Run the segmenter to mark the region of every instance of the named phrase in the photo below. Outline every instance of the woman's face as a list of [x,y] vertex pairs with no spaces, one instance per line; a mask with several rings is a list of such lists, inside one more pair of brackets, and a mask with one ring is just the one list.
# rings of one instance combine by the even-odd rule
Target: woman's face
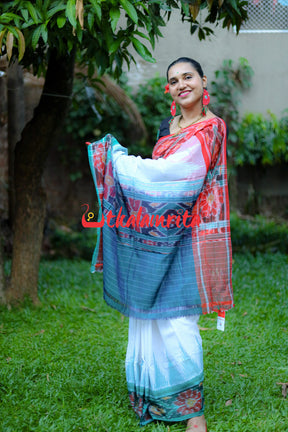
[[185,63],[179,63],[173,66],[169,69],[168,76],[168,80],[170,93],[175,102],[179,104],[181,108],[182,107],[186,109],[192,108],[199,105],[199,108],[202,108],[202,103],[203,87],[206,87],[207,81],[206,75],[202,79],[199,74],[193,67],[190,63],[183,62]]

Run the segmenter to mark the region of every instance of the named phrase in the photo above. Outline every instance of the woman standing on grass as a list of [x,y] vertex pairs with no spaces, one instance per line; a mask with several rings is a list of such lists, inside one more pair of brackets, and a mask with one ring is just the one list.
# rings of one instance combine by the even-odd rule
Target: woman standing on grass
[[231,249],[226,161],[226,131],[225,122],[206,109],[209,96],[205,90],[207,80],[199,63],[191,59],[184,57],[173,62],[167,69],[168,89],[173,99],[180,107],[181,115],[164,120],[160,126],[159,137],[150,160],[127,155],[127,151],[110,135],[88,146],[89,158],[100,204],[106,221],[99,236],[92,267],[93,271],[104,269],[104,298],[108,304],[129,317],[129,338],[126,359],[126,374],[130,401],[134,410],[140,418],[140,424],[144,425],[154,420],[162,420],[170,422],[187,421],[187,431],[203,432],[207,430],[204,416],[202,343],[197,324],[200,314],[227,310],[234,306],[231,281]]

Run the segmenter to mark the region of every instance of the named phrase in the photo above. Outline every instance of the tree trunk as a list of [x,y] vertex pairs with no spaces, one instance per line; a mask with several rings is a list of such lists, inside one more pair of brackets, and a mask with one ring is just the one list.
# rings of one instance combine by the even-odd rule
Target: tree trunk
[[7,104],[6,91],[7,87],[6,76],[5,72],[0,71],[0,303],[5,301],[5,289],[4,264],[3,241],[4,235],[2,232],[3,224],[2,220],[6,218],[6,183],[7,179],[5,173],[5,167],[7,163],[6,158],[7,132]]
[[0,232],[0,303],[5,303],[5,290],[6,286],[5,282],[4,265],[4,257],[3,248],[1,230]]
[[25,111],[24,88],[23,71],[17,60],[10,64],[7,71],[8,113],[8,142],[9,164],[8,162],[9,170],[9,219],[11,230],[13,226],[15,216],[15,200],[14,177],[14,154],[16,143],[20,140],[22,131],[25,125]]
[[52,143],[56,141],[57,133],[63,124],[72,92],[75,53],[61,57],[57,56],[57,52],[53,49],[50,53],[45,83],[40,101],[32,119],[23,130],[21,141],[17,143],[15,152],[14,181],[16,201],[11,279],[6,293],[7,301],[11,303],[21,301],[28,295],[34,303],[38,302],[37,290],[39,265],[46,207],[46,196],[42,186],[42,177],[46,160]]

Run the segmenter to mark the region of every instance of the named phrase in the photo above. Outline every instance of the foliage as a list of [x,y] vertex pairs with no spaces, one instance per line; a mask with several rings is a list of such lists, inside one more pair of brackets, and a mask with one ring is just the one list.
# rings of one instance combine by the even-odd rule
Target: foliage
[[140,85],[136,93],[133,98],[143,118],[143,119],[148,132],[145,148],[143,144],[139,150],[142,155],[151,157],[152,150],[156,142],[157,134],[161,121],[166,117],[170,117],[170,107],[172,100],[168,94],[164,94],[164,88],[167,83],[166,79],[157,75],[153,78]]
[[79,230],[78,227],[74,227],[60,226],[50,221],[49,228],[45,234],[46,241],[44,243],[48,244],[42,254],[46,259],[73,258],[81,258],[90,261],[92,257],[92,252],[94,249],[96,244],[97,238],[96,230],[90,229],[83,229]]
[[[128,136],[129,141],[129,128],[130,122],[128,116],[124,111],[120,109],[118,105],[113,98],[106,94],[105,91],[98,91],[99,95],[97,100],[94,89],[87,84],[86,80],[78,78],[74,83],[72,103],[66,122],[66,131],[72,136],[77,136],[82,140],[81,143],[86,139],[92,140],[104,135],[109,132],[116,136],[119,142]],[[120,83],[124,86],[125,77],[122,75]]]
[[[160,6],[154,2],[149,9],[140,1],[135,6],[127,0],[121,0],[117,6],[114,0],[101,1],[92,0],[84,4],[83,0],[69,0],[65,2],[57,0],[49,0],[32,2],[20,0],[15,0],[1,6],[0,31],[4,42],[6,37],[6,48],[8,56],[12,55],[10,35],[14,35],[14,43],[18,42],[19,56],[22,64],[26,67],[32,66],[35,74],[45,74],[49,51],[47,47],[51,49],[56,47],[60,56],[76,47],[81,54],[82,61],[89,64],[89,73],[91,77],[97,64],[98,73],[102,73],[107,69],[114,72],[115,76],[120,76],[124,60],[128,65],[133,58],[129,50],[130,43],[142,57],[149,61],[153,61],[151,54],[146,47],[139,39],[147,39],[151,44],[155,44],[155,36],[161,35],[159,27],[165,25],[160,13]],[[123,27],[118,24],[121,8],[127,18],[123,20]],[[140,32],[137,28],[149,28],[148,36]],[[22,47],[24,39],[26,47]],[[20,30],[22,37],[18,36]]]
[[250,113],[245,115],[237,129],[237,145],[234,151],[234,161],[236,165],[241,165],[245,164],[254,165],[258,164],[267,165],[274,165],[281,162],[288,162],[288,153],[287,149],[288,137],[288,112],[286,109],[286,114],[279,121],[277,118],[272,112],[268,111],[268,118],[265,118],[263,114],[256,114]]
[[[185,0],[178,1],[170,0],[163,1],[159,0],[148,1],[130,0],[121,0],[117,2],[113,0],[69,0],[64,2],[59,0],[37,0],[33,2],[25,0],[13,0],[0,4],[0,46],[3,42],[9,59],[16,53],[19,59],[25,67],[33,66],[34,73],[44,74],[49,54],[48,48],[56,48],[61,56],[76,47],[81,55],[81,60],[89,65],[89,75],[92,76],[96,65],[99,73],[103,73],[108,69],[117,77],[120,77],[124,60],[129,65],[133,58],[131,51],[131,45],[141,57],[148,61],[154,61],[150,52],[144,42],[149,41],[153,49],[155,44],[155,38],[162,35],[159,27],[166,25],[164,19],[169,19],[172,9],[181,9],[182,19],[191,22],[191,34],[198,30],[198,36],[200,40],[214,32],[205,23],[216,23],[221,22],[223,26],[228,28],[233,24],[239,32],[242,21],[247,18],[246,1],[235,2],[235,0],[218,1],[208,0],[191,1]],[[207,15],[204,25],[196,20],[200,9],[207,10]]]
[[82,177],[83,171],[83,160],[87,161],[87,153],[84,144],[87,140],[91,142],[109,133],[115,136],[119,142],[124,142],[128,147],[134,141],[131,135],[130,120],[124,110],[120,109],[114,99],[103,92],[99,93],[100,97],[95,99],[95,88],[92,88],[82,76],[74,79],[72,102],[65,123],[63,131],[63,138],[57,147],[57,150],[64,165],[69,166],[70,176],[71,180],[76,180]]
[[[82,261],[59,260],[52,262],[42,261],[40,268],[39,293],[42,304],[37,308],[25,303],[22,308],[9,310],[1,308],[0,332],[1,342],[0,373],[0,430],[7,432],[81,432],[96,431],[141,432],[137,419],[129,404],[125,374],[125,353],[127,344],[128,320],[106,305],[102,297],[102,275],[89,273],[89,263]],[[205,400],[205,413],[210,431],[218,432],[274,431],[283,432],[287,430],[288,407],[277,382],[287,382],[287,280],[287,256],[279,254],[260,254],[256,256],[235,254],[233,265],[233,282],[235,294],[235,309],[226,314],[226,328],[224,333],[216,331],[216,314],[200,317],[201,335],[203,339],[205,378],[204,382]],[[146,428],[150,432],[167,432],[167,423],[153,423]],[[186,428],[183,423],[170,423],[170,432],[181,432]]]
[[270,220],[260,215],[253,217],[240,217],[235,213],[231,213],[230,217],[231,233],[233,251],[245,253],[249,252],[252,253],[267,251],[277,252],[276,251],[288,254],[288,225],[283,222],[277,222],[273,220]]
[[155,144],[159,127],[162,120],[170,115],[170,106],[173,99],[163,92],[167,79],[157,76],[148,80],[138,88],[136,94],[127,86],[125,75],[122,75],[122,80],[121,85],[133,100],[143,118],[147,131],[147,137],[144,139],[137,139],[131,129],[131,123],[126,113],[117,104],[112,98],[101,92],[101,98],[95,99],[95,93],[85,90],[85,81],[78,79],[75,80],[72,99],[73,103],[66,120],[65,130],[73,139],[74,143],[66,139],[62,140],[59,149],[64,150],[63,155],[63,162],[69,162],[69,165],[79,161],[81,151],[79,143],[83,144],[86,140],[90,141],[102,137],[108,132],[114,135],[120,143],[124,143],[129,149],[129,154],[139,154],[144,157],[151,157],[152,149]]
[[223,61],[223,65],[220,69],[215,71],[215,79],[211,84],[212,89],[211,94],[213,97],[213,110],[221,117],[225,120],[229,129],[229,142],[233,145],[228,148],[228,155],[231,156],[232,147],[237,143],[237,131],[239,124],[239,114],[238,110],[241,102],[241,97],[244,90],[250,88],[252,84],[251,79],[254,73],[246,58],[240,57],[237,67],[231,59]]

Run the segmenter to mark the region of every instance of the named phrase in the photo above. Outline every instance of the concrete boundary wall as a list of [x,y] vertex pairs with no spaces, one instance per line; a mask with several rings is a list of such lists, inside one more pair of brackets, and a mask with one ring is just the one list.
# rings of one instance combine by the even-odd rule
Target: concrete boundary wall
[[221,66],[224,59],[231,59],[236,62],[241,57],[245,57],[254,71],[253,84],[252,88],[243,94],[243,102],[240,110],[241,114],[248,112],[257,112],[266,113],[269,109],[279,117],[284,109],[288,108],[288,33],[242,33],[236,35],[233,29],[227,30],[220,27],[214,27],[215,35],[204,41],[199,41],[197,35],[190,36],[190,24],[181,22],[180,14],[173,12],[167,26],[162,31],[164,38],[160,38],[157,43],[153,54],[157,64],[149,64],[143,60],[136,54],[137,65],[132,65],[128,75],[130,85],[135,86],[158,73],[162,76],[166,76],[166,68],[175,59],[182,56],[192,57],[201,63],[203,69],[208,78],[208,85],[215,77],[213,72]]

